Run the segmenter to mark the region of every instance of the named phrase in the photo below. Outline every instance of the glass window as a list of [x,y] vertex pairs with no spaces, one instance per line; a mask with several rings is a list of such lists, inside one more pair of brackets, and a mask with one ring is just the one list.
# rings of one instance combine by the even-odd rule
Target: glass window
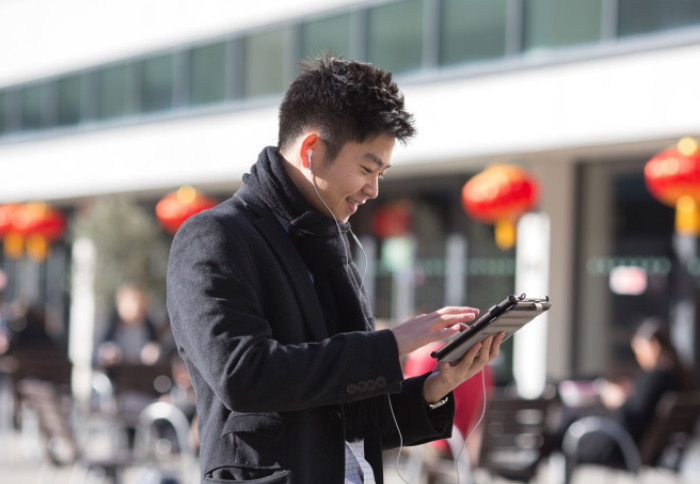
[[0,89],[0,136],[7,131],[6,114],[7,109],[6,106],[6,100],[7,98],[6,91]]
[[222,101],[226,98],[227,73],[226,62],[226,42],[217,43],[194,48],[190,51],[190,94],[189,99],[192,104],[201,104]]
[[301,27],[301,52],[302,58],[306,59],[316,57],[330,50],[334,56],[339,56],[350,57],[351,29],[351,18],[350,14],[343,14],[303,23]]
[[530,0],[524,4],[525,15],[524,24],[524,50],[529,51],[544,50],[564,46],[596,42],[600,40],[601,36],[602,0]]
[[423,52],[423,0],[407,0],[371,8],[368,12],[368,60],[374,64],[392,72],[397,73],[420,69],[422,65]]
[[141,62],[141,110],[147,112],[168,109],[173,106],[174,90],[174,58],[173,54],[166,54],[150,58]]
[[626,36],[682,27],[694,24],[700,24],[700,1],[694,0],[619,0],[618,15],[618,32],[620,36]]
[[243,93],[244,97],[252,97],[283,92],[285,77],[285,44],[286,32],[283,28],[249,35],[245,40],[244,55],[245,60],[244,73],[244,86]]
[[578,203],[581,211],[577,220],[578,246],[576,278],[577,296],[575,316],[576,340],[575,370],[580,374],[600,374],[633,368],[629,344],[630,336],[643,316],[661,316],[669,314],[669,303],[673,298],[670,291],[674,284],[672,267],[674,263],[673,240],[674,209],[654,199],[645,185],[644,166],[650,156],[644,159],[634,160],[619,159],[580,164],[577,179],[579,183]]
[[42,125],[42,108],[44,104],[42,97],[43,89],[41,84],[25,85],[22,90],[22,130],[28,130],[39,129]]
[[504,56],[506,52],[506,40],[507,0],[443,0],[441,6],[440,27],[440,64],[448,65],[477,60]]
[[59,79],[56,86],[57,92],[57,109],[56,118],[57,124],[61,126],[77,124],[80,120],[81,114],[81,78],[79,74],[72,74]]
[[2,118],[3,130],[4,133],[8,133],[18,131],[20,127],[19,124],[21,104],[21,88],[9,88],[2,91],[2,103],[0,106],[0,118]]
[[120,64],[103,68],[97,74],[97,115],[99,119],[107,119],[122,116],[132,111],[129,100],[129,79],[130,69],[125,65]]

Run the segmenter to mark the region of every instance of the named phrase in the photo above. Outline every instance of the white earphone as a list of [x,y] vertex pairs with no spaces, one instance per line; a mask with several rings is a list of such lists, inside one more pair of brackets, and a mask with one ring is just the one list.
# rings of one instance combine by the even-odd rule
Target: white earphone
[[307,163],[308,161],[307,168],[310,173],[312,169],[311,160],[313,154],[313,150],[312,149],[308,149],[307,152]]

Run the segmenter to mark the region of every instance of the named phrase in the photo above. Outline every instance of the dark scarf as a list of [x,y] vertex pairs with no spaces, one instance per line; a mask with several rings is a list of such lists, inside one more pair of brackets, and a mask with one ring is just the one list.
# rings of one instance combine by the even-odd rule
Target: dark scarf
[[[354,331],[370,331],[374,329],[374,321],[367,298],[361,287],[361,278],[356,266],[350,256],[350,246],[347,235],[350,230],[350,223],[339,223],[312,208],[285,172],[284,160],[274,147],[267,147],[260,154],[257,162],[243,178],[244,185],[237,193],[237,197],[251,205],[263,204],[284,221],[291,239],[311,273],[318,298],[322,308],[329,336]],[[348,440],[356,440],[363,437],[365,428],[378,425],[380,402],[387,400],[383,397],[364,400],[344,405],[347,425],[346,430]]]

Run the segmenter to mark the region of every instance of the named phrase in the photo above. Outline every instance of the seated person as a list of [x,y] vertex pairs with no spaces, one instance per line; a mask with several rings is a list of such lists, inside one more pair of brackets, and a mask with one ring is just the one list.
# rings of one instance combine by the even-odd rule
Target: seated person
[[[641,371],[632,381],[611,382],[603,380],[598,384],[600,401],[604,406],[608,415],[620,424],[638,444],[652,421],[657,404],[666,393],[690,389],[692,385],[671,342],[667,325],[655,317],[644,321],[636,331],[631,341],[631,347]],[[578,462],[598,464],[613,467],[621,467],[623,463],[621,452],[610,438],[602,434],[593,434],[581,440],[577,457]],[[565,430],[578,417],[573,413],[565,419],[554,441],[555,445],[560,445]]]
[[105,333],[100,339],[95,352],[95,362],[98,366],[107,367],[120,363],[136,363],[151,365],[157,362],[160,358],[161,350],[156,328],[148,315],[148,300],[146,292],[136,284],[126,283],[118,288],[115,297],[115,310],[108,321]]
[[56,349],[56,343],[46,330],[46,317],[43,309],[39,305],[31,304],[24,300],[17,300],[12,302],[9,306],[7,328],[8,348],[8,352],[27,350]]
[[95,348],[93,359],[96,366],[103,369],[114,385],[119,411],[126,424],[129,440],[129,446],[133,445],[134,430],[139,413],[157,397],[157,390],[154,386],[155,376],[151,378],[151,368],[157,373],[161,371],[158,364],[161,360],[162,352],[161,345],[156,327],[148,315],[148,299],[146,291],[137,284],[129,282],[122,285],[116,290],[114,311],[107,322],[104,333]]

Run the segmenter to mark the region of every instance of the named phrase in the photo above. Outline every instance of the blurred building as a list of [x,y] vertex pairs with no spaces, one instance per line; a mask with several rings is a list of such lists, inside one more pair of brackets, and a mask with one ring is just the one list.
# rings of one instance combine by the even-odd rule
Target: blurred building
[[[334,0],[233,2],[228,0],[168,1],[4,0],[0,8],[0,203],[44,200],[72,215],[78,207],[110,194],[130,193],[151,210],[163,195],[187,183],[220,200],[232,194],[263,146],[277,144],[277,107],[287,83],[297,72],[299,61],[327,50],[380,65],[393,72],[417,121],[418,135],[407,147],[399,146],[378,200],[368,204],[352,221],[367,254],[366,284],[380,318],[392,320],[408,312],[463,302],[486,309],[516,288],[516,249],[501,250],[493,243],[493,227],[471,220],[461,208],[461,187],[472,176],[493,162],[515,163],[529,170],[542,184],[537,209],[550,233],[524,227],[529,239],[520,243],[542,249],[547,257],[534,267],[537,288],[548,292],[554,302],[541,336],[531,350],[549,378],[601,374],[632,360],[626,343],[637,318],[651,314],[674,318],[674,303],[682,296],[697,305],[700,263],[691,257],[690,278],[678,277],[672,209],[657,202],[644,186],[643,166],[655,153],[684,136],[700,136],[700,2],[688,0],[435,0],[367,1]],[[14,277],[13,292],[29,291],[60,307],[68,325],[65,276],[71,268],[70,239],[65,239],[39,267],[3,257],[1,266]],[[372,216],[385,203],[408,200],[411,212],[410,237],[389,242],[376,238]],[[691,312],[682,334],[685,341],[697,339],[698,311]],[[513,354],[509,349],[498,373],[504,382],[510,378]]]

